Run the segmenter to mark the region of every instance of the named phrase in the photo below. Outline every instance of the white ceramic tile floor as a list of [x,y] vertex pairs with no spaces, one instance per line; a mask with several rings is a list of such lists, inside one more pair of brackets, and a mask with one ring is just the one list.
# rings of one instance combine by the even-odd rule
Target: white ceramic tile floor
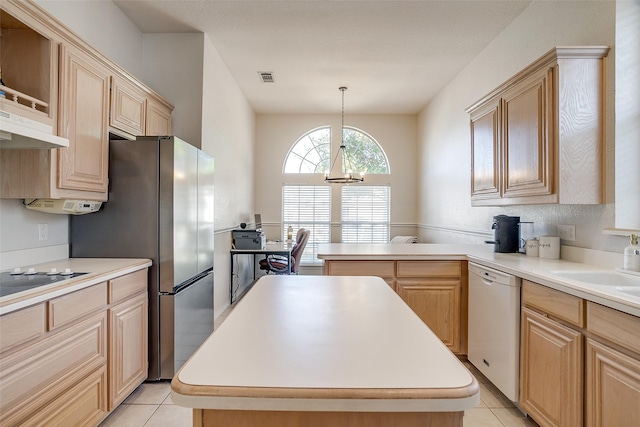
[[[160,382],[158,383],[144,383],[137,389],[102,423],[100,427],[188,427],[192,425],[192,409],[174,405],[170,397],[170,382]],[[465,366],[476,376],[481,388],[481,400],[477,407],[465,411],[463,422],[464,427],[505,427],[538,426],[530,418],[526,418],[517,408],[470,363],[465,362]],[[214,330],[222,324],[231,310],[230,308],[215,321]]]

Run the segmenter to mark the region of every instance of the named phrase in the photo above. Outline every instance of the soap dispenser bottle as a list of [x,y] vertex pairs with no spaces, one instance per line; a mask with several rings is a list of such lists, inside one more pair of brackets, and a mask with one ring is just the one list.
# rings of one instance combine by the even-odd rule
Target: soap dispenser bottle
[[631,234],[630,239],[630,245],[625,248],[624,253],[624,269],[631,271],[640,272],[640,245],[638,245],[638,235],[634,234]]

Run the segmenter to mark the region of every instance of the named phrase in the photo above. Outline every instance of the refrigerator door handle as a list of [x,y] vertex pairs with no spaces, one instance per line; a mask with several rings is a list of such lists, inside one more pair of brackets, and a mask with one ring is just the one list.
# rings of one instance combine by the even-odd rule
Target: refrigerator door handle
[[175,286],[174,287],[172,292],[168,293],[161,293],[161,295],[174,295],[179,293],[187,289],[207,276],[213,273],[213,267],[212,267]]

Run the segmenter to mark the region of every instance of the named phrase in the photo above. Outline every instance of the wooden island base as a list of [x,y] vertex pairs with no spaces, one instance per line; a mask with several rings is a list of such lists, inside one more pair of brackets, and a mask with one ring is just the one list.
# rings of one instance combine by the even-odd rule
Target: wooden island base
[[412,427],[462,427],[464,411],[456,412],[352,412],[270,411],[209,410],[204,409],[193,409],[193,427],[253,427],[257,426],[264,427],[387,427],[395,426]]

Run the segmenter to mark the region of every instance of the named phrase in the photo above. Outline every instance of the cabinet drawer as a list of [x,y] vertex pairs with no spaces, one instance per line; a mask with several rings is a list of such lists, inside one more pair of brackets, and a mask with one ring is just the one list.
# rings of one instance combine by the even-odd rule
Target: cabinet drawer
[[77,384],[90,373],[106,365],[107,329],[106,313],[102,313],[65,330],[50,336],[37,343],[0,360],[0,412],[6,425],[18,425],[42,407]]
[[397,277],[461,277],[461,261],[397,261]]
[[363,276],[375,276],[385,278],[394,278],[394,261],[328,261],[328,275]]
[[546,313],[580,327],[584,327],[585,321],[585,309],[584,300],[575,296],[524,280],[523,279],[522,290],[522,304],[539,309]]
[[142,291],[146,291],[148,286],[148,277],[147,268],[133,273],[113,279],[108,282],[108,300],[109,304],[124,299]]
[[640,318],[591,302],[587,302],[587,330],[601,337],[628,349],[640,354],[640,336],[637,331],[640,331]]
[[46,307],[45,302],[32,306],[4,315],[0,317],[0,353],[27,342],[42,337],[46,331]]
[[106,305],[106,282],[105,282],[53,299],[49,301],[49,330],[54,330],[61,327],[94,311]]
[[106,393],[107,388],[106,375],[106,368],[102,367],[93,373],[67,392],[61,395],[48,405],[37,411],[36,415],[22,424],[23,427],[32,426],[66,426],[97,425],[108,415]]

